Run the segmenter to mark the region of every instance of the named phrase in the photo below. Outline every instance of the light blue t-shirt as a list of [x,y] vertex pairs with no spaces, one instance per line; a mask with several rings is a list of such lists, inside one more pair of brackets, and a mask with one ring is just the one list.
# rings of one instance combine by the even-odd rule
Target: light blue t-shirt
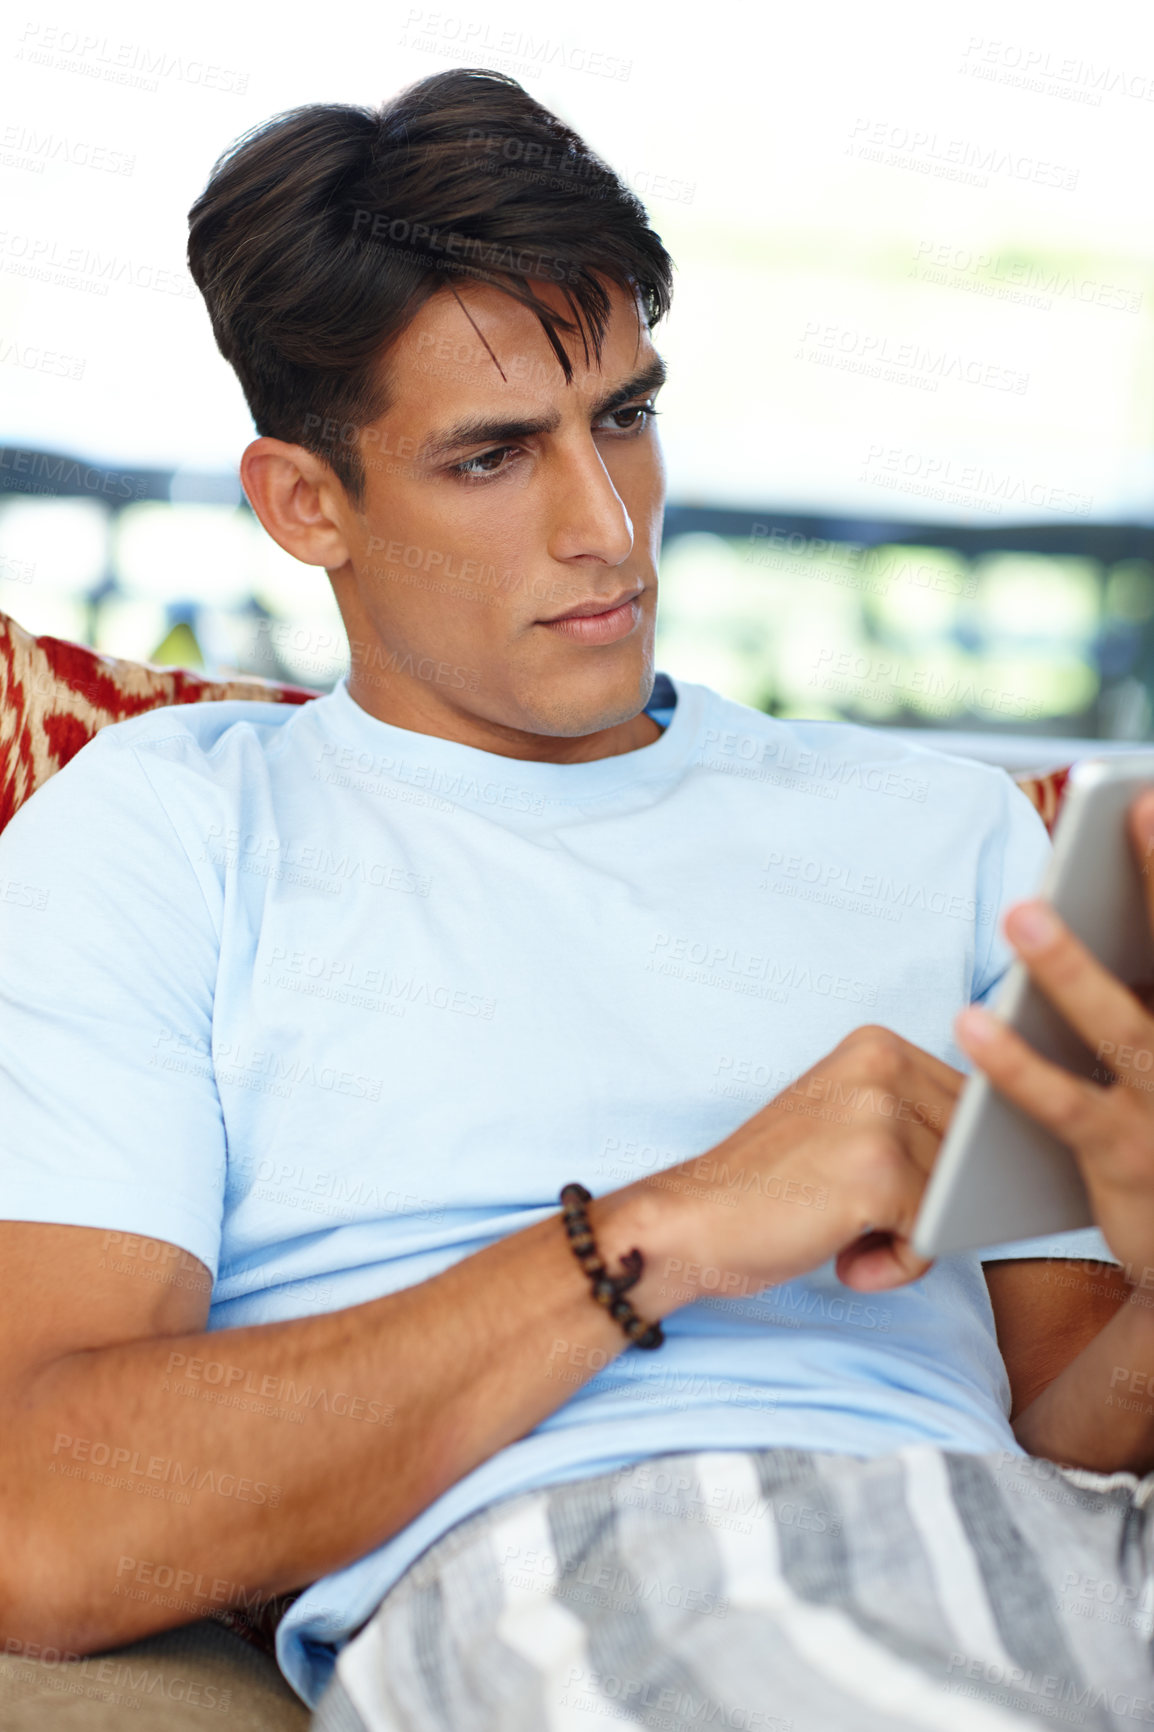
[[[862,1022],[879,1022],[957,1065],[950,1021],[967,1000],[988,997],[1007,963],[998,910],[1036,888],[1049,847],[1041,821],[1005,773],[846,724],[776,720],[694,684],[662,677],[649,708],[668,726],[642,750],[570,766],[514,760],[376,721],[340,687],[300,709],[242,702],[169,707],[105,730],[24,806],[0,841],[0,1216],[111,1229],[171,1242],[204,1262],[214,1274],[210,1330],[337,1310],[407,1287],[556,1210],[561,1185],[577,1179],[599,1195],[710,1149]],[[841,1288],[830,1267],[762,1294],[706,1298],[669,1316],[660,1353],[626,1350],[530,1433],[467,1475],[391,1541],[304,1592],[281,1625],[277,1652],[291,1683],[315,1703],[340,1648],[411,1561],[452,1525],[492,1500],[677,1450],[788,1445],[870,1455],[922,1440],[961,1450],[1016,1450],[990,1304],[977,1256],[943,1259],[915,1285],[868,1297]],[[1070,1255],[1108,1256],[1097,1234],[1046,1242]],[[750,1175],[717,1166],[716,1185],[740,1208]],[[352,1398],[319,1378],[307,1405]]]

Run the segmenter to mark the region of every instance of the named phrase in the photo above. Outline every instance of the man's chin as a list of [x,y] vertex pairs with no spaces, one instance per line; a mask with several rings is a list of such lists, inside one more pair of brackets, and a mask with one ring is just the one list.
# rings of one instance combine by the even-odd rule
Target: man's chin
[[629,723],[643,711],[651,696],[655,677],[651,657],[644,665],[617,671],[607,678],[607,670],[590,670],[579,679],[544,682],[534,690],[522,695],[522,706],[526,716],[534,718],[520,723],[527,731],[558,738],[579,738],[599,733]]

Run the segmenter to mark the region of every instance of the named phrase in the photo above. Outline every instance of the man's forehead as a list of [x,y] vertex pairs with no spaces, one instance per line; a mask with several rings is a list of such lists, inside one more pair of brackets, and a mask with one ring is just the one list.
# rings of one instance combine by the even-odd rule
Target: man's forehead
[[[572,366],[572,382],[568,384],[560,362],[535,312],[493,285],[465,283],[458,294],[447,286],[424,304],[386,357],[393,388],[389,393],[394,406],[430,424],[474,410],[499,409],[502,414],[540,413],[547,404],[562,409],[576,401],[594,401],[652,366],[659,360],[636,301],[617,285],[608,285],[612,304],[599,359],[577,333],[558,332]],[[563,299],[545,290],[539,296],[549,309],[567,318],[573,315]]]

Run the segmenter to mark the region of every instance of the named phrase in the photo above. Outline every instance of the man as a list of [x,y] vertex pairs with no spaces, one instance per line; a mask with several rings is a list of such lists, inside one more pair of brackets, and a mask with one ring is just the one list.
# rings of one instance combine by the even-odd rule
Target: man
[[[229,703],[166,710],[105,731],[18,813],[0,848],[0,866],[48,893],[39,912],[5,906],[1,1243],[10,1299],[0,1344],[6,1532],[0,1581],[2,1635],[92,1652],[234,1602],[299,1593],[277,1636],[289,1680],[315,1704],[353,1632],[320,1718],[330,1726],[565,1727],[607,1712],[749,1726],[964,1725],[970,1695],[1027,1707],[1035,1673],[1075,1693],[1149,1675],[1130,1628],[1087,1628],[1043,1598],[1060,1559],[1104,1574],[1137,1505],[1030,1461],[1009,1425],[1011,1393],[1032,1451],[1095,1470],[1148,1465],[1146,1434],[1111,1435],[1096,1347],[1134,1285],[1124,1273],[999,1253],[988,1292],[977,1257],[917,1260],[908,1233],[959,1084],[951,1018],[992,991],[1006,964],[998,910],[1034,887],[1047,847],[1039,820],[1003,774],[843,725],[782,723],[653,669],[663,474],[653,421],[663,370],[650,333],[670,300],[670,261],[634,198],[563,124],[498,74],[456,71],[421,83],[379,112],[307,107],[262,127],[223,159],[192,214],[190,263],[259,429],[241,464],[248,499],[278,544],[329,573],[351,642],[348,683],[296,712]],[[1093,1233],[1053,1242],[1052,1257],[1110,1259]],[[1011,1505],[1021,1556],[1006,1562]]]

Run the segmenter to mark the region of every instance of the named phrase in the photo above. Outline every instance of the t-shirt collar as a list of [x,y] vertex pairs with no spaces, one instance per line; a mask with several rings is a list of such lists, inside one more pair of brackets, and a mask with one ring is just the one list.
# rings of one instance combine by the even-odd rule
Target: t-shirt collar
[[365,776],[382,776],[420,785],[444,798],[493,807],[492,788],[505,789],[511,797],[498,803],[511,809],[536,810],[614,800],[676,777],[686,766],[698,742],[701,726],[703,689],[659,673],[648,707],[665,709],[676,698],[669,723],[656,741],[632,751],[585,762],[566,764],[521,760],[398,726],[376,718],[354,700],[343,677],[328,696],[308,706],[322,727],[352,751],[340,754],[348,771]]

